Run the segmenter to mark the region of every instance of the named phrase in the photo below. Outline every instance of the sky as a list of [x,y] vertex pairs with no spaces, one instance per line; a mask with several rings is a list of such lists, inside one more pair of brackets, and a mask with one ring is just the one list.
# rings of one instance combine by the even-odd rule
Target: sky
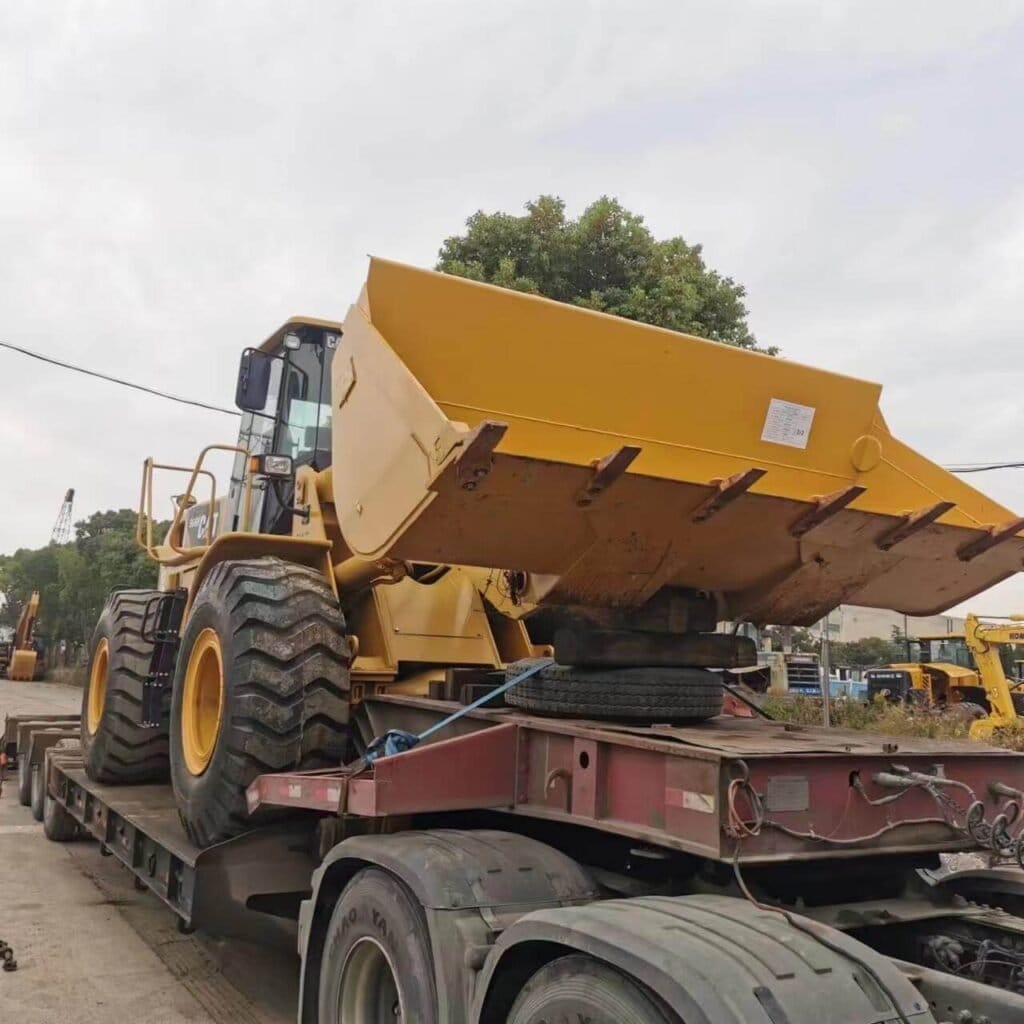
[[[779,345],[785,357],[882,383],[882,407],[892,432],[939,463],[1024,459],[1021,423],[1024,230],[1024,142],[1019,119],[1024,88],[1024,3],[923,0],[834,2],[637,0],[334,2],[47,2],[5,0],[0,7],[0,339],[216,405],[231,406],[239,353],[295,313],[341,319],[363,281],[368,253],[430,267],[441,243],[477,209],[516,211],[541,192],[561,195],[573,214],[604,193],[644,216],[653,233],[702,243],[709,264],[746,285],[751,325],[761,343]],[[143,457],[186,464],[210,441],[234,442],[236,420],[119,389],[0,350],[0,552],[46,543],[66,487],[76,487],[76,514],[136,505]],[[1024,511],[1024,469],[973,476],[970,481],[1016,511]],[[1024,609],[1024,576],[972,600],[971,608],[991,615]]]

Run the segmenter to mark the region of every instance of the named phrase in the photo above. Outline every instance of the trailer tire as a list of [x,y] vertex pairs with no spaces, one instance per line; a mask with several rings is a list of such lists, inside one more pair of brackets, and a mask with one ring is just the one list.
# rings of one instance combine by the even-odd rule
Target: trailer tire
[[170,741],[171,778],[182,823],[191,840],[203,848],[253,827],[246,806],[246,788],[260,774],[340,765],[349,755],[349,667],[351,653],[342,612],[332,589],[318,571],[273,557],[220,563],[211,570],[197,593],[183,632],[172,695]]
[[33,818],[39,822],[43,821],[44,813],[45,779],[44,766],[39,764],[32,771],[30,808]]
[[433,970],[433,959],[425,913],[410,891],[391,874],[376,868],[364,868],[354,876],[338,898],[326,931],[320,973],[317,1020],[322,1024],[340,1024],[344,1022],[399,1019],[420,1024],[438,1024],[437,998]]
[[[706,720],[720,714],[722,709],[722,685],[718,675],[703,668],[660,668],[586,669],[573,666],[551,665],[509,690],[505,699],[512,706],[545,715],[652,721],[694,722]],[[508,679],[521,672],[528,662],[516,662],[505,671]]]
[[67,842],[76,838],[79,833],[79,827],[77,822],[57,800],[44,787],[43,796],[43,832],[47,839],[54,842]]
[[633,981],[618,971],[588,956],[575,954],[561,957],[548,963],[533,975],[519,994],[507,1018],[507,1024],[543,1024],[550,1021],[584,1020],[591,1024],[678,1024],[678,1018],[664,1010]]
[[17,757],[17,792],[19,804],[29,808],[31,804],[31,791],[32,771],[27,751],[19,751]]
[[142,637],[143,619],[147,606],[161,592],[149,590],[123,590],[111,593],[98,621],[90,645],[90,657],[83,696],[81,720],[81,747],[86,774],[94,781],[111,784],[127,784],[164,780],[168,772],[168,741],[169,695],[165,690],[160,727],[145,728],[140,725],[144,688],[149,672],[154,643]]

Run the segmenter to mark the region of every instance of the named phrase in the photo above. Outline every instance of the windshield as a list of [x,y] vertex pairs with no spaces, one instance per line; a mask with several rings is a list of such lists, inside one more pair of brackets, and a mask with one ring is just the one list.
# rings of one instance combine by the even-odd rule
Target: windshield
[[[331,443],[330,369],[332,358],[340,337],[337,333],[309,325],[301,325],[288,336],[289,345],[283,344],[274,352],[267,401],[261,411],[242,415],[238,446],[254,455],[268,453],[289,455],[297,468],[306,464],[320,471],[331,464]],[[290,485],[269,485],[265,478],[253,481],[251,514],[248,523],[241,522],[245,485],[245,457],[240,453],[234,460],[230,494],[232,521],[225,527],[232,530],[261,530],[267,532],[290,533],[291,513],[288,509],[292,499]]]
[[301,342],[297,349],[285,349],[279,429],[275,441],[275,454],[289,454],[296,465],[311,465],[318,470],[330,466],[331,446],[330,363],[339,338],[333,333],[307,328],[299,335]]

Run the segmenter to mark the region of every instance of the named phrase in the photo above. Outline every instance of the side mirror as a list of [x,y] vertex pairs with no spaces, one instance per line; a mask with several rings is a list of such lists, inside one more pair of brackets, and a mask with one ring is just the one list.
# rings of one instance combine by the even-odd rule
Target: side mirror
[[251,412],[261,412],[266,405],[271,377],[271,370],[274,357],[257,349],[248,348],[243,352],[240,363],[237,381],[235,403],[241,410]]

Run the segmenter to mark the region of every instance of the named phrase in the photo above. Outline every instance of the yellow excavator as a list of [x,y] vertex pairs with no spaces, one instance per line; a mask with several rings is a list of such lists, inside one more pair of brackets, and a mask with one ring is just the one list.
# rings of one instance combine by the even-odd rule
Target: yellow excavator
[[8,656],[7,675],[10,680],[31,681],[38,678],[37,673],[41,665],[34,635],[40,600],[39,593],[34,591],[21,609]]
[[869,700],[882,696],[895,700],[915,701],[935,707],[965,705],[978,709],[979,717],[971,725],[971,737],[982,739],[990,737],[993,731],[1024,717],[1024,690],[1021,681],[1007,677],[1000,653],[1001,646],[1024,644],[1024,615],[1010,616],[1007,623],[981,622],[975,614],[967,614],[963,633],[923,636],[910,641],[907,647],[919,649],[919,660],[893,664],[865,672]]
[[[879,385],[493,286],[373,258],[364,289],[342,322],[295,317],[242,355],[235,397],[243,416],[238,441],[205,449],[194,466],[143,465],[138,538],[160,568],[158,589],[112,593],[93,635],[82,719],[83,757],[91,778],[112,784],[170,775],[181,819],[192,841],[203,847],[248,828],[246,788],[259,774],[336,765],[362,752],[364,697],[396,694],[453,699],[540,656],[555,658],[507,693],[507,702],[532,714],[643,723],[706,720],[722,710],[721,670],[757,664],[752,640],[714,632],[718,621],[811,625],[842,602],[931,615],[1017,572],[1024,559],[1024,521],[892,437],[879,409]],[[176,472],[188,478],[167,535],[152,536],[154,474]],[[232,452],[235,466],[225,495],[208,466],[209,453]]]

